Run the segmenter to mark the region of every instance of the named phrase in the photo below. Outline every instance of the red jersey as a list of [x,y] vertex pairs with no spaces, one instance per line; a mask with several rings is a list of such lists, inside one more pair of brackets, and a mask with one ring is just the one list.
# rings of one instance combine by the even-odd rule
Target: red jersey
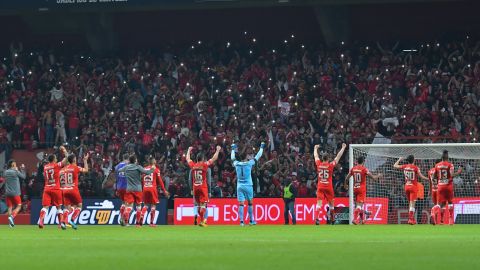
[[65,167],[60,170],[60,189],[65,189],[66,187],[66,183],[65,170],[64,172]]
[[438,180],[436,172],[436,168],[434,167],[430,169],[428,173],[428,177],[430,182],[430,188],[432,191],[436,191],[438,188]]
[[334,167],[336,166],[336,162],[335,161],[329,162],[322,162],[319,160],[315,161],[318,175],[318,182],[317,186],[329,187],[333,187],[333,185],[332,180]]
[[352,175],[354,179],[353,186],[354,189],[360,189],[365,190],[366,188],[366,180],[368,173],[369,175],[369,170],[363,165],[356,165],[350,170],[350,174]]
[[203,188],[207,189],[208,187],[207,174],[208,168],[211,164],[209,161],[205,162],[200,162],[196,163],[192,161],[188,163],[188,164],[192,171],[191,175],[192,179],[191,179],[194,188]]
[[80,171],[80,167],[76,165],[71,164],[66,166],[63,170],[65,184],[65,188],[63,189],[78,189],[78,178]]
[[447,161],[443,161],[436,164],[435,167],[437,174],[438,187],[439,186],[449,186],[453,187],[453,178],[454,168],[453,164]]
[[[152,174],[145,175],[144,174],[142,178],[143,190],[156,190],[159,185],[163,191],[166,192],[162,177],[160,171],[157,167]],[[146,170],[150,170],[152,166],[148,165],[150,166],[145,167]]]
[[411,164],[401,165],[401,169],[403,169],[404,176],[405,180],[405,186],[416,186],[418,182],[418,180],[419,168],[415,165]]
[[57,162],[59,163],[49,163],[44,166],[44,175],[45,183],[44,190],[56,190],[60,189],[60,171],[63,166],[62,162]]

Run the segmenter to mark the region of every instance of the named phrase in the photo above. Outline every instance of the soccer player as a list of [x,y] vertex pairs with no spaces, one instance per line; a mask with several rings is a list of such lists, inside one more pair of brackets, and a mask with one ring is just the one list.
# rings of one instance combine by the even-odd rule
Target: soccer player
[[42,199],[42,208],[40,212],[39,222],[38,225],[41,230],[44,226],[44,218],[49,207],[54,206],[57,208],[57,213],[59,221],[62,229],[67,229],[63,222],[63,210],[61,209],[62,199],[62,194],[60,188],[60,171],[62,167],[66,164],[68,155],[67,150],[62,145],[59,149],[63,152],[64,158],[61,162],[57,162],[57,158],[55,154],[50,154],[48,157],[48,164],[45,165],[43,175],[44,173],[45,184]]
[[402,169],[404,175],[405,185],[404,189],[405,189],[406,196],[409,202],[409,217],[408,224],[412,225],[416,225],[415,214],[415,204],[418,197],[418,179],[419,177],[424,180],[428,180],[428,178],[423,175],[419,169],[414,163],[415,159],[413,155],[409,155],[406,160],[408,164],[400,165],[400,163],[404,158],[399,158],[393,167],[397,169]]
[[231,158],[235,167],[237,179],[237,197],[239,204],[239,211],[240,225],[244,227],[244,203],[246,199],[248,203],[248,214],[250,218],[249,225],[256,225],[255,216],[253,210],[253,182],[251,174],[252,168],[259,160],[263,154],[264,149],[266,145],[264,142],[262,142],[259,150],[255,156],[253,160],[248,160],[245,154],[239,154],[239,160],[236,159],[235,151],[238,147],[234,144],[232,144]]
[[216,146],[216,151],[212,158],[205,162],[205,155],[202,153],[197,154],[196,162],[191,161],[191,152],[194,147],[189,147],[186,156],[186,160],[189,166],[192,171],[192,178],[188,181],[192,181],[193,185],[193,195],[198,206],[198,212],[200,220],[199,226],[205,227],[207,225],[205,217],[206,207],[209,200],[208,195],[207,176],[207,172],[208,168],[215,163],[218,158],[221,148],[220,146]]
[[362,155],[357,158],[357,165],[351,168],[350,172],[346,177],[345,181],[348,181],[349,178],[353,176],[353,180],[354,199],[356,206],[354,213],[354,217],[352,223],[356,225],[359,224],[364,224],[365,220],[365,210],[364,212],[363,207],[366,197],[366,180],[368,176],[376,180],[380,178],[382,174],[375,175],[371,174],[369,170],[364,166],[365,159]]
[[[210,198],[212,184],[211,169],[212,168],[208,168],[207,173],[207,178],[208,192]],[[197,224],[198,212],[198,206],[195,200],[195,198],[193,198],[194,208],[194,225],[199,225]],[[205,220],[208,220],[208,212],[209,214],[208,208],[208,204],[206,204],[205,212],[204,217]],[[189,186],[190,190],[192,190],[192,196],[193,194],[193,189],[192,184],[194,184],[190,181],[187,181]],[[192,174],[192,170],[190,170],[189,173],[188,179],[191,179]]]
[[333,162],[328,162],[328,154],[323,154],[320,159],[318,152],[320,145],[314,145],[314,157],[317,171],[318,175],[317,190],[317,194],[316,217],[315,224],[318,225],[320,224],[320,215],[322,206],[324,201],[328,202],[327,220],[330,224],[334,224],[335,220],[334,213],[334,194],[332,176],[333,178],[333,171],[335,167],[338,163],[344,152],[346,148],[346,144],[343,142],[341,150],[337,154]]
[[7,164],[7,169],[4,173],[5,179],[5,190],[6,202],[8,209],[8,217],[9,225],[12,229],[15,225],[14,220],[16,216],[20,210],[22,204],[20,195],[21,195],[20,181],[19,178],[26,179],[25,167],[26,166],[22,164],[19,170],[16,164],[15,160],[9,160]]
[[462,173],[462,167],[459,168],[455,174],[453,164],[448,161],[449,159],[448,151],[444,150],[442,154],[442,161],[436,164],[435,167],[437,173],[438,185],[438,202],[440,203],[441,209],[442,220],[443,224],[454,225],[454,218],[453,199],[454,195],[453,178]]
[[[159,168],[155,168],[153,173],[143,175],[143,201],[145,205],[142,209],[141,222],[143,222],[143,217],[148,210],[148,206],[150,209],[150,227],[157,227],[154,223],[154,219],[156,214],[156,205],[159,203],[157,187],[160,186],[164,193],[168,198],[169,194],[165,187]],[[150,170],[152,166],[156,164],[156,161],[154,157],[149,158],[149,165],[144,169]]]
[[120,172],[119,170],[124,167],[128,164],[129,155],[125,153],[123,156],[123,161],[116,165],[115,170],[116,184],[115,182],[116,195],[122,202],[122,204],[120,208],[120,220],[119,218],[120,225],[124,226],[125,225],[124,220],[124,215],[126,206],[125,199],[124,199],[126,191],[127,185],[127,179],[124,172]]
[[142,203],[143,199],[142,186],[141,174],[152,174],[155,170],[156,167],[155,164],[151,165],[149,170],[144,169],[143,167],[137,164],[137,159],[135,155],[131,155],[129,158],[129,163],[119,170],[120,173],[124,173],[127,179],[127,185],[126,192],[124,198],[126,206],[124,214],[124,221],[127,226],[129,223],[129,219],[134,203],[136,207],[136,226],[139,227],[142,225],[141,218]]
[[[87,152],[83,159],[84,163],[84,168],[77,166],[77,157],[73,154],[69,155],[67,159],[69,164],[63,168],[63,176],[65,183],[63,190],[63,204],[65,208],[63,215],[63,226],[66,226],[66,224],[70,224],[72,228],[76,230],[77,226],[75,221],[79,215],[81,211],[82,207],[82,199],[78,187],[78,179],[79,173],[87,173],[89,169],[88,166],[88,160],[89,156]],[[73,213],[69,221],[69,215],[70,211]]]
[[428,176],[430,184],[430,192],[432,199],[433,206],[431,210],[431,219],[433,223],[431,224],[435,225],[440,223],[441,221],[441,208],[438,201],[438,179],[436,170],[435,165],[442,161],[439,159],[437,160],[436,160],[434,165],[428,172]]

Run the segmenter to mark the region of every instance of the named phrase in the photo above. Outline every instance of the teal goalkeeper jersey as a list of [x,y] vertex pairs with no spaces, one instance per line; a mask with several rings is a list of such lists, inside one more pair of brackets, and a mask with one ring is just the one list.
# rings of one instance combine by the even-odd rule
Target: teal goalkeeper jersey
[[232,150],[231,157],[233,161],[233,164],[235,167],[237,178],[237,187],[241,185],[248,186],[252,186],[253,182],[251,174],[252,169],[255,164],[255,162],[259,160],[263,153],[263,149],[261,147],[260,149],[254,158],[254,159],[247,161],[237,161],[235,158],[235,154],[234,150]]

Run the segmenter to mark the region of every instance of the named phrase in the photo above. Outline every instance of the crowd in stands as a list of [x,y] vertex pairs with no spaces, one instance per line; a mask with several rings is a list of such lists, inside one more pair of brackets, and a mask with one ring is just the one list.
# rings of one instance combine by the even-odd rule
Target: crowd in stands
[[[257,196],[273,197],[280,196],[282,182],[288,178],[295,180],[299,197],[315,196],[316,178],[313,157],[313,145],[320,144],[321,151],[330,153],[333,158],[341,143],[370,143],[376,138],[387,138],[395,142],[474,142],[478,139],[480,123],[480,43],[467,39],[456,42],[433,42],[407,46],[399,44],[389,48],[384,44],[341,44],[334,49],[297,43],[289,40],[267,48],[256,43],[239,45],[227,43],[211,43],[179,44],[154,51],[127,53],[103,57],[81,52],[31,49],[14,43],[0,66],[0,150],[49,148],[68,143],[68,148],[80,157],[90,151],[92,171],[81,178],[81,191],[84,197],[114,196],[113,186],[104,183],[124,152],[136,153],[142,163],[150,154],[158,158],[163,177],[172,196],[188,196],[186,150],[193,144],[195,153],[202,151],[211,157],[217,144],[224,148],[212,171],[214,196],[235,197],[235,173],[229,158],[231,143],[238,143],[241,151],[253,156],[262,141],[267,142],[266,152],[254,170]],[[337,196],[347,195],[343,183],[348,167],[346,153],[337,168],[334,180]],[[35,172],[25,184],[26,194],[39,195],[42,177]]]

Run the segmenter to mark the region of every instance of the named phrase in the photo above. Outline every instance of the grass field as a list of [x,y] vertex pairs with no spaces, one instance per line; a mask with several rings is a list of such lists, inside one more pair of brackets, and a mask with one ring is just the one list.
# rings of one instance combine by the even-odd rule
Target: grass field
[[155,228],[125,228],[113,226],[83,226],[77,231],[70,230],[62,231],[53,226],[48,226],[43,231],[33,226],[18,226],[13,229],[0,225],[0,269],[64,270],[81,269],[238,269],[246,270],[257,269],[437,269],[455,270],[460,269],[480,269],[480,225],[430,226],[425,225],[411,226],[390,225],[386,226],[258,226],[254,227],[212,226],[205,228],[185,226],[162,226]]

